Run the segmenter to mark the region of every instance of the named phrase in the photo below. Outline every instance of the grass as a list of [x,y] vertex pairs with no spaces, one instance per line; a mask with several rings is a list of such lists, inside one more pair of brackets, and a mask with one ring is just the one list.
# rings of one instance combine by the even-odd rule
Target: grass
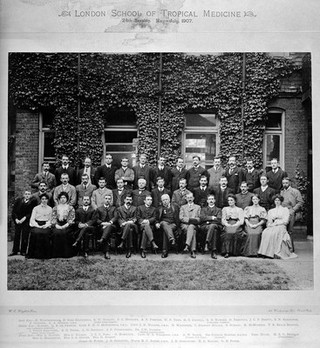
[[277,266],[273,262],[265,260],[232,260],[215,262],[211,260],[190,260],[176,261],[128,260],[119,258],[110,260],[73,258],[74,259],[28,260],[8,260],[8,290],[288,290],[290,281],[287,275]]

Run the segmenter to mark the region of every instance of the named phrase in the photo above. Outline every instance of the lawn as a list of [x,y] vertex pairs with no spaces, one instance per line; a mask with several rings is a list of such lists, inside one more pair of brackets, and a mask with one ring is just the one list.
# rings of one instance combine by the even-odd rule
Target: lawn
[[108,260],[97,258],[84,259],[79,257],[70,259],[32,260],[8,260],[8,290],[288,290],[290,281],[287,275],[276,265],[272,262],[267,260],[222,260],[214,262],[210,260],[157,261],[147,260],[129,260],[119,258]]

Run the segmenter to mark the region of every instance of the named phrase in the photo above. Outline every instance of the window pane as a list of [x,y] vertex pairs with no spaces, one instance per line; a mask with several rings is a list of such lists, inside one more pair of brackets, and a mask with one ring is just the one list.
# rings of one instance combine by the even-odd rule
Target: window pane
[[132,143],[134,138],[137,138],[137,132],[135,131],[106,131],[105,134],[105,142],[108,143]]
[[136,128],[136,117],[134,111],[131,110],[126,108],[123,108],[119,109],[109,109],[105,116],[105,124],[107,127],[110,126],[116,126],[114,125],[121,126],[135,126]]
[[53,144],[55,133],[53,132],[44,132],[44,158],[50,158],[55,157],[55,150]]
[[135,149],[134,148],[132,144],[113,144],[111,145],[107,144],[106,147],[106,151],[109,152],[131,152]]
[[266,153],[267,165],[269,165],[271,160],[274,158],[277,158],[280,162],[280,135],[266,135]]
[[199,154],[201,161],[212,161],[216,154],[216,134],[196,134],[188,133],[185,137],[185,162],[192,162],[192,157]]
[[282,114],[280,113],[269,113],[267,117],[266,128],[278,129],[281,130],[281,120]]
[[185,117],[186,123],[186,127],[216,127],[217,125],[216,115],[212,114],[186,114]]

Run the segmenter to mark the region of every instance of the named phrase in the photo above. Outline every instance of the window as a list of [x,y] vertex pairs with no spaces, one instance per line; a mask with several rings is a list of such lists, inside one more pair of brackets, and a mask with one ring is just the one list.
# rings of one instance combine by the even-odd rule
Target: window
[[104,152],[103,160],[107,152],[113,155],[113,163],[118,166],[120,166],[121,158],[125,156],[129,158],[130,165],[135,165],[135,161],[137,150],[137,135],[138,137],[136,122],[136,117],[134,111],[126,108],[114,109],[107,111],[105,119],[105,129],[103,134]]
[[41,171],[41,166],[44,161],[49,162],[52,170],[53,170],[55,162],[55,151],[53,143],[55,137],[55,133],[53,129],[53,124],[54,114],[51,109],[43,109],[40,114],[39,123],[40,134],[39,139],[39,164],[38,162],[39,171]]
[[263,152],[264,156],[264,167],[271,167],[271,161],[273,158],[277,158],[279,162],[282,169],[284,169],[284,111],[279,109],[271,109],[268,113],[264,138]]
[[207,168],[211,167],[213,159],[219,152],[219,136],[218,132],[219,124],[216,114],[208,113],[187,113],[185,116],[185,125],[183,137],[183,153],[187,169],[192,166],[192,157],[195,155],[199,155],[203,166]]

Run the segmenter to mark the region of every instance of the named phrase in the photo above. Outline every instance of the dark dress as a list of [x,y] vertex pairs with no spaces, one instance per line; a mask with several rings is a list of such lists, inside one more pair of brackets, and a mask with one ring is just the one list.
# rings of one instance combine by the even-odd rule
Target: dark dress
[[[73,230],[72,226],[74,222],[75,218],[75,212],[73,207],[66,204],[61,206],[60,204],[53,208],[52,217],[51,221],[53,226],[52,235],[52,258],[68,258],[73,256],[73,251],[72,247],[73,239]],[[59,229],[54,226],[57,224],[61,226],[67,224],[65,223],[69,223],[69,226],[63,229]]]

